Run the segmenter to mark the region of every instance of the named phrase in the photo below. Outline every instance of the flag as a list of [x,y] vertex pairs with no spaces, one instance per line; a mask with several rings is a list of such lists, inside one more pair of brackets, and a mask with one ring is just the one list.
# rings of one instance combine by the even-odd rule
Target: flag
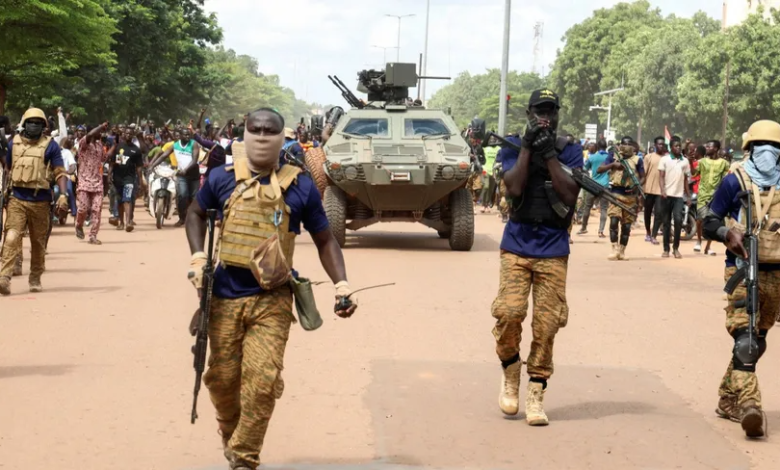
[[664,129],[664,135],[667,146],[667,147],[670,145],[671,141],[671,135],[669,131],[667,126],[665,126]]

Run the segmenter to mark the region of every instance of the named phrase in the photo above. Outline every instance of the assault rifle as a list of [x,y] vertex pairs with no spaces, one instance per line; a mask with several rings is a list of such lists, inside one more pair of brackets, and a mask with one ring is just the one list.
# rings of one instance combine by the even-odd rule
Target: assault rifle
[[[617,199],[609,190],[594,180],[580,169],[572,169],[561,163],[563,170],[583,189],[589,193],[597,197],[602,197],[611,203],[619,207],[634,216],[636,216],[636,209],[631,208]],[[521,152],[523,148],[492,132],[488,132],[484,137],[485,142],[492,137],[496,139],[502,144]],[[553,208],[560,216],[564,217],[569,209],[560,202],[557,204],[553,204]],[[547,185],[546,191],[552,191],[551,185]],[[562,150],[557,143],[556,144],[556,149]]]
[[193,403],[191,415],[191,422],[193,425],[198,417],[197,410],[198,395],[201,387],[202,376],[205,368],[208,338],[208,326],[210,314],[212,291],[214,276],[214,246],[216,214],[216,210],[210,208],[207,212],[207,223],[208,235],[206,264],[203,269],[203,289],[200,298],[200,307],[194,334],[196,341],[192,349],[194,357],[195,381]]
[[626,161],[618,152],[616,157],[619,161],[623,167],[624,171],[628,174],[639,193],[642,198],[645,199],[645,194],[638,178],[635,172],[631,168]]
[[332,76],[328,75],[328,77],[341,93],[342,97],[347,101],[350,106],[356,108],[361,109],[365,106],[346,86],[336,75]]
[[724,291],[731,296],[739,285],[744,283],[747,293],[746,297],[733,303],[735,308],[745,308],[748,316],[748,332],[747,343],[743,337],[736,339],[734,354],[740,361],[747,365],[755,364],[759,356],[759,348],[756,336],[756,317],[759,311],[758,253],[758,236],[755,230],[760,230],[761,222],[760,220],[757,228],[753,222],[753,205],[751,188],[749,187],[739,195],[742,199],[742,203],[746,211],[746,228],[743,243],[748,254],[747,264],[739,268],[726,283]]

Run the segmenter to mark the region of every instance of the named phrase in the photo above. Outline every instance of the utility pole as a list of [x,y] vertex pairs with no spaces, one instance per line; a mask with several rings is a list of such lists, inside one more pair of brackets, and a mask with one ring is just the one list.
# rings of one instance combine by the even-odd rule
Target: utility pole
[[589,107],[589,110],[605,110],[608,112],[607,123],[607,128],[605,132],[605,138],[608,140],[615,138],[610,136],[612,132],[611,123],[612,99],[614,94],[624,90],[624,87],[618,88],[601,92],[595,93],[594,96],[599,96],[608,95],[608,106],[606,107],[595,105]]
[[[722,126],[722,142],[721,147],[727,149],[728,145],[727,140],[728,114],[729,91],[730,69],[730,58],[727,58],[726,70],[725,71],[724,92]],[[727,1],[725,0],[723,2],[722,32],[726,33],[727,13]],[[724,35],[728,42],[728,37],[725,33]],[[725,51],[728,55],[728,46]]]
[[[423,76],[427,76],[428,54],[429,25],[430,11],[430,0],[427,0],[426,5],[426,11],[425,34],[424,45],[423,60],[421,74]],[[420,92],[422,101],[424,106],[426,103],[426,79],[422,79],[421,83]]]
[[541,76],[545,75],[543,71],[544,67],[542,63],[543,59],[542,57],[543,53],[543,36],[544,22],[537,22],[534,27],[534,37],[533,60],[533,67],[532,72]]
[[373,45],[370,47],[381,49],[383,50],[383,65],[387,63],[387,50],[390,49],[395,48],[391,46],[386,47],[384,46]]
[[395,18],[398,20],[397,41],[397,55],[396,62],[400,62],[400,50],[401,28],[401,20],[404,18],[416,16],[415,14],[399,15],[386,14],[385,16]]
[[503,48],[502,57],[501,77],[500,86],[499,107],[498,130],[498,135],[505,136],[507,112],[507,79],[509,64],[510,23],[511,21],[511,0],[505,0],[504,23]]

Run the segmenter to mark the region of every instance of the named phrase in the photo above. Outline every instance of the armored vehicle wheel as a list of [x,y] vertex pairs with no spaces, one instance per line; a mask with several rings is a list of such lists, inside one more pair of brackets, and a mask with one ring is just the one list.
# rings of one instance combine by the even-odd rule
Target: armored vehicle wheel
[[321,198],[324,198],[325,191],[328,185],[328,181],[323,166],[326,160],[326,156],[322,148],[313,148],[307,152],[305,156],[305,164],[316,186],[320,192]]
[[452,250],[457,251],[468,251],[472,248],[474,241],[474,215],[473,200],[469,191],[464,188],[461,188],[450,194],[449,202],[452,221],[452,230],[449,237],[449,244]]
[[445,239],[449,239],[451,235],[451,231],[437,231],[439,238]]
[[335,186],[328,186],[325,190],[324,199],[324,203],[326,215],[329,222],[331,231],[341,248],[345,247],[346,229],[346,225],[347,203],[346,194],[339,188]]

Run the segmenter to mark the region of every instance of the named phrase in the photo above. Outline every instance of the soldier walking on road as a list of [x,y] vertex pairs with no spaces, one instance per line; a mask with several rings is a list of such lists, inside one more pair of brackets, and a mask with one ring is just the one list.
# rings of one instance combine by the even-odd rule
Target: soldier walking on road
[[[276,400],[282,396],[284,385],[281,374],[285,349],[291,324],[295,322],[292,311],[293,296],[285,278],[292,266],[295,240],[301,225],[311,234],[324,268],[336,286],[336,299],[348,298],[352,292],[347,281],[342,252],[330,231],[319,193],[310,178],[294,165],[279,165],[283,141],[284,119],[274,110],[264,108],[251,113],[247,119],[243,143],[233,142],[233,164],[215,168],[206,180],[186,218],[186,231],[192,253],[189,277],[197,289],[202,289],[202,271],[205,264],[204,241],[206,230],[206,210],[225,211],[218,247],[220,263],[215,273],[208,334],[211,352],[204,381],[214,405],[225,452],[233,470],[254,470],[260,463],[260,453]],[[260,262],[266,271],[250,270],[250,265],[256,261],[254,247],[275,242],[283,254],[270,262],[264,258]],[[283,284],[270,287],[265,280],[266,274],[282,275]],[[350,317],[357,307],[356,300],[352,297],[353,304],[336,312],[341,317]]]
[[[500,409],[507,415],[518,414],[521,364],[520,347],[522,323],[527,315],[529,294],[533,291],[532,340],[527,362],[530,379],[526,401],[526,420],[531,426],[547,425],[548,420],[543,407],[543,399],[548,380],[553,372],[553,342],[558,329],[567,325],[568,309],[565,294],[569,249],[569,229],[580,187],[563,169],[561,164],[573,169],[580,169],[584,166],[580,143],[570,143],[556,137],[560,105],[558,96],[550,90],[543,89],[532,92],[527,112],[529,123],[522,140],[522,152],[507,148],[502,148],[502,162],[507,194],[511,199],[510,220],[506,226],[501,244],[500,292],[492,304],[492,315],[497,321],[493,330],[498,358],[502,362],[503,374],[499,402]],[[515,136],[508,141],[520,144]]]
[[28,227],[31,244],[31,264],[29,278],[30,292],[42,292],[41,278],[45,264],[45,245],[51,217],[50,205],[52,200],[51,174],[60,188],[60,196],[57,201],[57,209],[68,210],[67,188],[65,178],[67,177],[59,145],[50,137],[43,134],[48,122],[43,111],[37,108],[30,108],[23,115],[21,125],[23,131],[9,142],[5,168],[9,168],[11,193],[7,208],[4,243],[0,265],[0,295],[11,295],[11,277],[14,267],[14,261],[22,249],[22,233]]
[[[621,141],[616,153],[609,155],[602,165],[598,169],[599,173],[609,172],[609,179],[612,187],[611,191],[618,200],[636,211],[638,210],[639,193],[641,182],[645,175],[643,163],[636,154],[633,139],[625,136]],[[612,261],[619,260],[628,260],[625,251],[630,238],[630,232],[636,216],[613,204],[609,206],[608,214],[610,221],[610,238],[613,250],[608,259]],[[631,172],[640,183],[638,187],[633,180]]]
[[762,409],[762,400],[756,373],[756,364],[767,348],[767,333],[773,326],[780,310],[780,247],[773,241],[776,236],[777,225],[780,221],[780,174],[780,123],[764,120],[752,124],[743,140],[743,149],[751,152],[743,165],[724,178],[715,193],[704,221],[703,228],[706,238],[722,242],[727,246],[725,277],[727,281],[737,270],[737,265],[748,256],[743,243],[746,212],[742,205],[744,190],[757,195],[753,200],[753,223],[759,222],[758,262],[758,308],[753,337],[757,337],[758,353],[756,360],[749,364],[741,360],[738,351],[750,339],[749,320],[745,301],[748,293],[743,283],[729,296],[726,311],[726,329],[735,341],[733,354],[719,388],[719,402],[716,411],[719,416],[740,423],[748,438],[764,437],[767,427],[766,416]]

